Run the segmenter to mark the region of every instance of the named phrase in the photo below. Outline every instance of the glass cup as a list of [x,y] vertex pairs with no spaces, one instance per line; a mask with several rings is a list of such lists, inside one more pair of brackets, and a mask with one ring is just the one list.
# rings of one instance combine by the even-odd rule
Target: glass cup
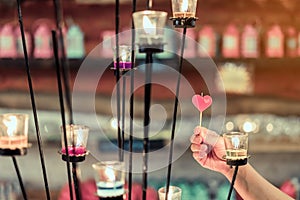
[[29,118],[27,114],[13,113],[6,113],[8,114],[4,114],[0,115],[0,148],[3,149],[12,149],[10,150],[26,148],[28,147],[28,122]]
[[[180,188],[176,186],[170,186],[169,189],[168,196],[168,200],[181,200],[182,191],[181,188]],[[161,187],[158,191],[159,196],[159,200],[165,200],[166,198],[166,187]]]
[[125,184],[125,164],[124,162],[116,161],[104,161],[93,164],[92,166],[94,170],[95,178],[97,189],[97,196],[98,196],[102,199],[123,199],[123,196],[125,192],[124,186]]
[[[132,66],[132,58],[131,60],[132,54],[132,50],[131,46],[125,45],[120,45],[119,48],[119,70],[130,70]],[[118,68],[117,67],[117,57],[116,48],[114,48],[114,69]]]
[[135,27],[137,43],[142,46],[159,45],[163,44],[163,40],[164,32],[163,28],[165,27],[166,20],[167,16],[167,12],[160,11],[146,10],[145,11],[141,11],[133,13],[133,19]]
[[226,154],[226,159],[229,160],[243,160],[247,159],[248,155],[248,135],[247,133],[239,132],[231,132],[223,134],[224,142],[225,142]]
[[195,17],[196,10],[197,4],[197,0],[172,0],[172,5],[173,17],[176,18],[184,18]]
[[[76,156],[85,155],[86,153],[86,148],[88,137],[89,129],[87,126],[81,125],[76,125],[72,124],[70,125],[66,125],[66,131],[68,150],[69,156]],[[66,151],[64,139],[64,134],[63,127],[61,127],[61,136],[62,148],[61,153],[64,155],[66,155]]]

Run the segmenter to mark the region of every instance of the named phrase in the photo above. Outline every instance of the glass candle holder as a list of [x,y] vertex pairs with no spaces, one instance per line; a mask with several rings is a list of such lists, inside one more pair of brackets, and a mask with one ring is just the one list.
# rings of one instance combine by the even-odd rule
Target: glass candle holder
[[[131,46],[125,45],[120,45],[119,48],[119,70],[123,71],[130,70],[132,66],[132,50]],[[117,61],[116,48],[114,48],[114,68],[112,69],[116,70],[117,66]]]
[[173,17],[176,18],[194,18],[195,16],[197,4],[197,0],[172,0],[172,5]]
[[94,170],[95,178],[97,189],[97,195],[101,200],[105,199],[116,200],[123,200],[123,196],[125,192],[124,186],[125,182],[125,164],[124,162],[114,161],[102,161],[104,162],[99,162],[92,165],[92,166]]
[[[87,126],[81,125],[76,125],[72,124],[70,125],[66,125],[66,131],[67,141],[68,153],[70,157],[83,157],[85,156],[87,152],[86,148],[88,137],[89,129]],[[63,127],[61,127],[61,135],[62,147],[61,152],[63,156],[63,160],[67,159],[66,158],[66,151],[64,139],[64,134]]]
[[160,11],[146,10],[145,11],[141,11],[133,13],[133,19],[135,27],[136,33],[136,38],[137,42],[140,46],[144,46],[159,45],[163,44],[164,28],[166,22],[167,12]]
[[[181,188],[180,188],[176,186],[170,186],[169,189],[168,196],[168,200],[181,200],[182,191]],[[159,200],[165,200],[166,198],[166,187],[163,187],[158,190],[159,198]]]
[[247,133],[239,132],[228,132],[230,133],[225,133],[223,136],[225,144],[226,152],[226,159],[229,164],[236,161],[238,165],[240,161],[242,165],[243,164],[246,164],[248,156],[248,135]]
[[8,114],[4,114],[0,115],[0,149],[14,150],[19,149],[23,149],[28,147],[28,122],[29,118],[27,114],[11,113],[6,113]]

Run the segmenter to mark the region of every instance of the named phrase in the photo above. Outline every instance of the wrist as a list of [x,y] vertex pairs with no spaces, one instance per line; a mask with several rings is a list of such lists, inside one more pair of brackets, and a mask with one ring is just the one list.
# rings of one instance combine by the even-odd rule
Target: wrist
[[[222,174],[229,180],[231,180],[234,173],[235,166],[231,166],[233,167],[228,166],[227,170],[224,170]],[[245,174],[245,172],[250,165],[248,163],[245,165],[239,166],[239,170],[238,172],[241,176],[241,174]]]

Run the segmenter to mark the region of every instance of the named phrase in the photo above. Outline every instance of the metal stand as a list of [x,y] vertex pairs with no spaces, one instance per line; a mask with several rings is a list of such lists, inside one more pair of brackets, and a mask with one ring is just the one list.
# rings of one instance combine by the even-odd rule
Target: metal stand
[[145,80],[145,85],[144,106],[144,130],[143,151],[143,189],[142,200],[146,200],[147,188],[147,179],[148,173],[147,175],[148,167],[148,163],[149,141],[149,134],[150,114],[151,96],[151,92],[152,82],[151,84],[152,76],[152,72],[153,54],[155,53],[159,53],[163,52],[163,44],[158,44],[154,45],[140,45],[139,48],[139,52],[141,53],[145,53],[146,55],[146,59]]

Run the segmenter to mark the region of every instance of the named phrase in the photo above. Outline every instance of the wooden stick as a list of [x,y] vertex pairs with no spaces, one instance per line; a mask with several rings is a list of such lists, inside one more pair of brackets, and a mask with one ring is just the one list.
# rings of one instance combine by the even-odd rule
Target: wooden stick
[[[199,123],[200,128],[202,125],[202,118],[203,112],[201,110],[200,113],[199,120],[200,118]],[[203,97],[203,93],[201,93],[202,98]]]
[[201,128],[202,124],[202,115],[203,115],[201,111],[200,112],[200,116],[199,125]]

